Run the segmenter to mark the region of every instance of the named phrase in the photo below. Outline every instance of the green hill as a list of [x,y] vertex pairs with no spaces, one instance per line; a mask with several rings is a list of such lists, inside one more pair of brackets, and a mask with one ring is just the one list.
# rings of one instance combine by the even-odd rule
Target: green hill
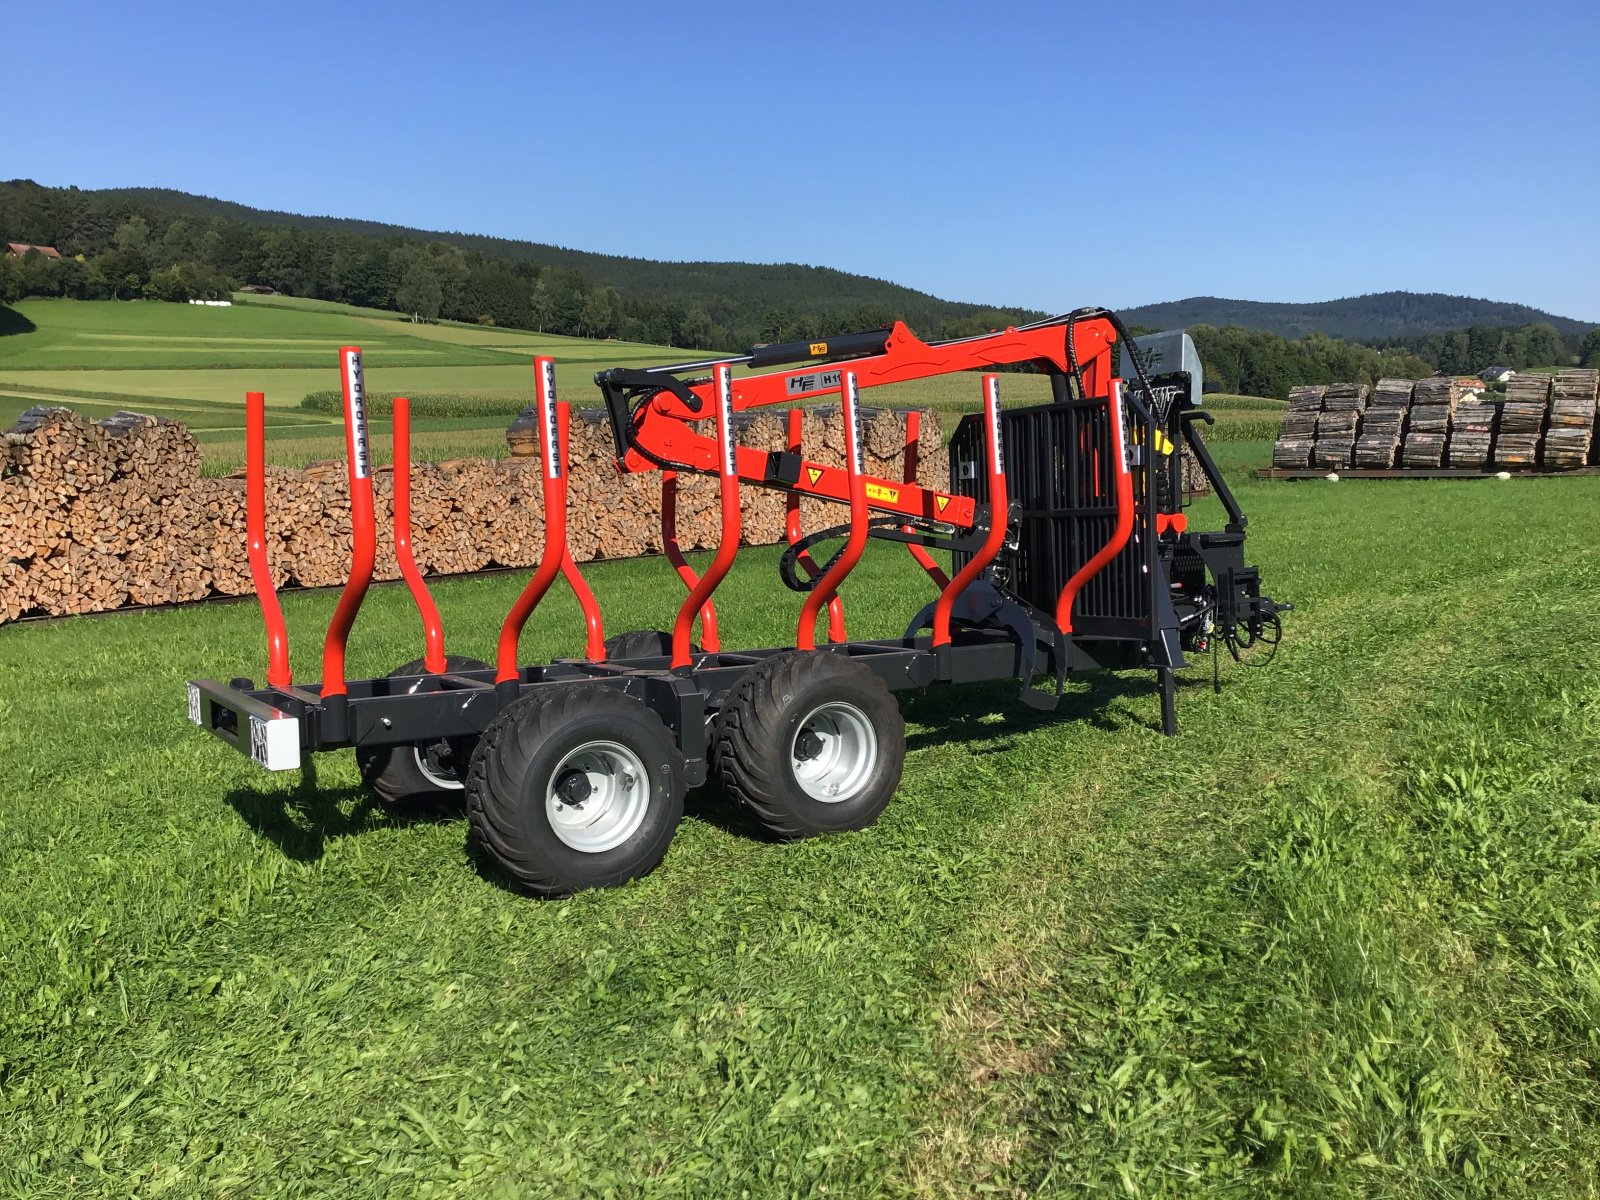
[[[594,283],[633,296],[708,310],[730,327],[758,324],[769,311],[800,312],[833,316],[872,308],[900,317],[919,330],[937,330],[942,323],[990,313],[1012,320],[1045,315],[1025,309],[946,300],[887,281],[831,268],[789,263],[759,264],[699,261],[662,261],[597,253],[542,243],[451,231],[426,230],[358,219],[265,210],[214,198],[161,188],[88,189],[83,195],[124,207],[180,215],[192,220],[215,218],[255,226],[273,226],[424,243],[440,242],[491,258],[549,268],[578,271]],[[25,181],[11,181],[0,188],[31,186]]]
[[1411,338],[1479,326],[1502,327],[1549,324],[1566,336],[1581,336],[1600,322],[1562,317],[1525,305],[1437,293],[1394,291],[1321,302],[1296,304],[1198,297],[1122,310],[1122,316],[1131,324],[1160,329],[1208,325],[1216,327],[1239,326],[1273,333],[1292,339],[1316,333],[1352,340]]

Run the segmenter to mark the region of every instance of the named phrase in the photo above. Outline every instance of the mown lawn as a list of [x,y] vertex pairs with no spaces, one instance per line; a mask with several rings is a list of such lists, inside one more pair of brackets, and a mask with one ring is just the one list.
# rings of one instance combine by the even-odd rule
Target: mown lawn
[[[873,830],[790,846],[765,843],[711,791],[699,793],[661,869],[626,889],[536,904],[473,866],[456,808],[386,811],[361,797],[348,753],[321,761],[314,787],[266,775],[185,723],[183,679],[261,670],[256,612],[243,605],[0,628],[0,718],[9,737],[0,803],[0,1187],[15,1195],[907,1196],[948,1195],[1594,1196],[1600,1151],[1596,1083],[1600,1035],[1600,690],[1592,622],[1600,561],[1581,515],[1600,506],[1600,479],[1288,485],[1240,482],[1270,592],[1297,605],[1278,661],[1259,671],[1224,664],[1221,696],[1198,663],[1180,693],[1180,738],[1159,737],[1156,694],[1144,675],[1081,681],[1054,719],[1016,708],[1007,686],[905,697],[911,746],[901,793]],[[723,594],[729,645],[787,641],[799,604],[775,583],[772,551],[747,553]],[[853,634],[892,634],[927,590],[897,548],[877,545],[846,593]],[[678,597],[665,564],[644,560],[589,569],[613,630],[661,624]],[[438,586],[454,650],[484,655],[520,579],[501,577]],[[356,629],[352,669],[377,673],[415,655],[418,629],[401,590],[379,590]],[[287,597],[297,671],[309,678],[331,595]],[[577,650],[575,605],[558,595],[524,640],[530,658]]]

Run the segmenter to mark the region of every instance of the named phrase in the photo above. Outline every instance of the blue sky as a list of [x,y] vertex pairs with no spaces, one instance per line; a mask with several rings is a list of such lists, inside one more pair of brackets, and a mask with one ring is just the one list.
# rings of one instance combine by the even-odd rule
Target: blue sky
[[419,4],[385,4],[14,3],[7,26],[51,52],[7,54],[8,110],[0,174],[52,184],[169,186],[265,207],[518,237],[597,251],[662,258],[808,262],[892,279],[948,298],[1061,310],[1091,303],[1124,306],[1200,294],[1300,302],[1404,287],[1513,300],[1600,322],[1600,3],[1082,4]]

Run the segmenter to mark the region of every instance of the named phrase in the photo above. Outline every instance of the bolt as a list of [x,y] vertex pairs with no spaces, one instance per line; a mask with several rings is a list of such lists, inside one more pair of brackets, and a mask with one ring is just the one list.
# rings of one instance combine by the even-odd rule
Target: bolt
[[814,759],[821,753],[824,747],[822,740],[816,733],[809,729],[803,729],[795,742],[795,757],[802,761]]
[[381,719],[381,726],[386,729],[391,729],[393,725],[392,719],[386,717]]

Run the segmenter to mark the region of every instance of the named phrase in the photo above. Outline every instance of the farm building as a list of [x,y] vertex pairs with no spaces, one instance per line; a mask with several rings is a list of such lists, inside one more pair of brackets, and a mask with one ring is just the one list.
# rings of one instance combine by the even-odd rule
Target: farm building
[[56,248],[17,242],[8,243],[8,251],[11,257],[20,259],[24,257],[31,251],[36,251],[48,259],[60,260],[62,256]]

